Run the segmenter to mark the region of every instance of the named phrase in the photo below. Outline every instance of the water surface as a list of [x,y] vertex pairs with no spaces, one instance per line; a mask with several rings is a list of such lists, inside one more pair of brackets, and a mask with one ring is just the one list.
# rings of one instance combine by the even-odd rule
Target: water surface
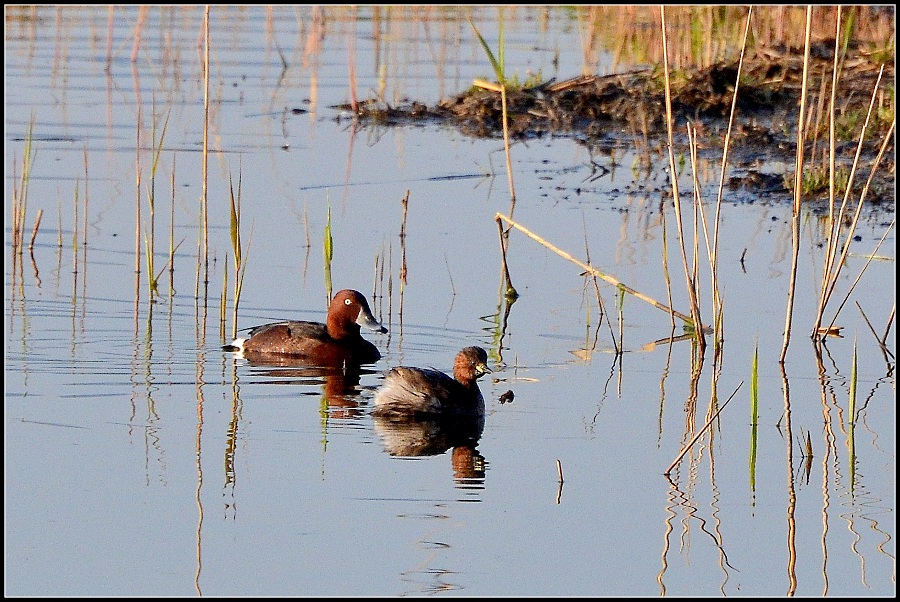
[[[662,154],[648,167],[630,135],[599,158],[573,138],[534,140],[512,146],[516,205],[511,207],[502,143],[438,127],[361,127],[333,105],[349,102],[352,76],[360,97],[411,98],[433,104],[492,71],[463,14],[360,10],[355,19],[339,8],[211,9],[209,284],[198,283],[203,134],[202,9],[139,8],[48,8],[6,13],[6,216],[32,124],[33,169],[28,182],[27,237],[40,208],[44,210],[34,247],[16,267],[7,220],[5,375],[6,594],[15,596],[464,595],[894,596],[895,398],[893,327],[883,354],[862,313],[882,337],[895,303],[894,230],[840,312],[843,338],[829,338],[818,357],[809,339],[821,278],[824,225],[818,211],[803,212],[792,340],[783,370],[779,363],[791,263],[790,202],[726,196],[720,221],[720,284],[725,303],[723,357],[699,356],[665,312],[597,281],[606,314],[601,323],[594,283],[580,267],[513,229],[506,259],[519,300],[505,301],[497,212],[651,298],[669,304],[662,250],[666,241],[673,307],[687,312],[687,297]],[[245,271],[238,328],[286,318],[324,320],[327,297],[322,241],[330,218],[332,287],[362,290],[389,334],[364,333],[384,357],[348,382],[288,366],[255,366],[219,349],[231,335],[234,273],[228,203],[239,182]],[[477,449],[403,456],[369,412],[384,370],[399,363],[450,370],[455,352],[469,344],[487,348],[493,373],[480,381],[488,411]],[[506,24],[507,68],[563,78],[579,74],[585,62],[578,21],[570,10],[516,9]],[[838,286],[842,299],[894,217],[893,208],[866,213]],[[145,238],[150,234],[149,187],[155,191],[154,237],[159,296],[148,293]],[[667,478],[663,474],[689,440],[728,398],[730,403]],[[753,356],[759,351],[758,426],[751,426],[750,391]],[[474,13],[490,45],[497,45],[496,11]],[[710,161],[701,174],[704,200],[713,200],[719,164]],[[141,204],[140,274],[135,274],[137,198]],[[171,288],[167,264],[170,241],[176,247]],[[709,279],[701,241],[699,278]],[[141,23],[140,50],[132,63],[133,40]],[[855,410],[849,409],[855,352]],[[708,284],[704,284],[703,312],[710,313]],[[154,177],[153,151],[163,139]],[[814,456],[803,457],[808,435]]]

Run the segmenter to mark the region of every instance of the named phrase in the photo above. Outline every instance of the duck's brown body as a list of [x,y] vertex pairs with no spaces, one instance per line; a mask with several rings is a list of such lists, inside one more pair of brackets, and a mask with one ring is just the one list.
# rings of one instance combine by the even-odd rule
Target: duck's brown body
[[284,321],[262,325],[250,329],[247,337],[235,339],[231,345],[225,346],[226,350],[239,351],[246,357],[262,361],[267,357],[287,356],[306,361],[312,365],[331,366],[336,365],[374,363],[382,356],[375,346],[360,335],[361,325],[381,333],[387,331],[372,315],[365,297],[359,292],[347,289],[336,293],[329,307],[326,324],[308,321]]

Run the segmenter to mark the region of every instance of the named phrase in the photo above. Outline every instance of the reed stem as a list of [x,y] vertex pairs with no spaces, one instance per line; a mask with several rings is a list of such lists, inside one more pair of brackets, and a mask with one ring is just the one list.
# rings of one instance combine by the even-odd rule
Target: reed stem
[[577,259],[570,254],[560,249],[503,214],[497,213],[494,219],[501,219],[562,257],[580,266],[581,268],[632,295],[652,305],[677,317],[690,326],[695,326],[692,318],[665,305],[629,287],[613,277],[598,270],[592,266]]
[[812,6],[808,6],[806,14],[806,25],[803,70],[800,105],[798,115],[797,145],[794,184],[794,200],[791,224],[792,236],[792,259],[785,322],[783,345],[779,362],[784,364],[790,340],[790,332],[795,291],[800,239],[800,222],[802,191],[802,176],[804,164],[804,150],[805,140],[804,135],[807,100],[808,79],[812,17]]

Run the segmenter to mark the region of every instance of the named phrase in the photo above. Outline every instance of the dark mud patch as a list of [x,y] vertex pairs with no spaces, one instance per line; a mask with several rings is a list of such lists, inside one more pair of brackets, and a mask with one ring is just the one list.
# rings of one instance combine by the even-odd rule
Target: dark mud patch
[[[510,140],[523,141],[550,136],[569,136],[599,152],[625,144],[657,147],[666,140],[664,75],[661,69],[645,69],[602,76],[583,76],[506,91]],[[754,191],[791,197],[784,178],[766,172],[767,162],[794,163],[803,67],[802,52],[768,49],[744,61],[736,105],[736,112],[728,158],[735,174],[728,185],[734,190],[744,187]],[[495,83],[478,81],[469,90],[431,106],[408,100],[395,107],[376,99],[334,108],[352,112],[364,125],[397,126],[437,124],[454,127],[473,137],[503,138],[501,93]],[[677,145],[686,145],[686,122],[695,125],[700,156],[721,157],[738,71],[738,62],[723,62],[692,72],[675,72],[669,76]],[[839,167],[849,171],[882,65],[872,56],[855,50],[841,62],[836,103],[837,161]],[[816,45],[810,64],[806,162],[811,169],[827,160],[829,124],[827,117],[833,66],[833,41]],[[864,144],[854,190],[861,189],[894,117],[895,74],[892,60],[884,66]],[[893,202],[895,194],[894,140],[892,136],[866,199],[876,203]],[[809,195],[811,199],[822,199],[827,189]]]

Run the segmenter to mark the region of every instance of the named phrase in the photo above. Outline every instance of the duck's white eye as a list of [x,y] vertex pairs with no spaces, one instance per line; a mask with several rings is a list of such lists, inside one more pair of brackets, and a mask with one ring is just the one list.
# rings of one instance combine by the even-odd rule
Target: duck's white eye
[[345,299],[345,305],[349,305],[348,306],[352,304],[352,300],[348,298],[349,299]]

